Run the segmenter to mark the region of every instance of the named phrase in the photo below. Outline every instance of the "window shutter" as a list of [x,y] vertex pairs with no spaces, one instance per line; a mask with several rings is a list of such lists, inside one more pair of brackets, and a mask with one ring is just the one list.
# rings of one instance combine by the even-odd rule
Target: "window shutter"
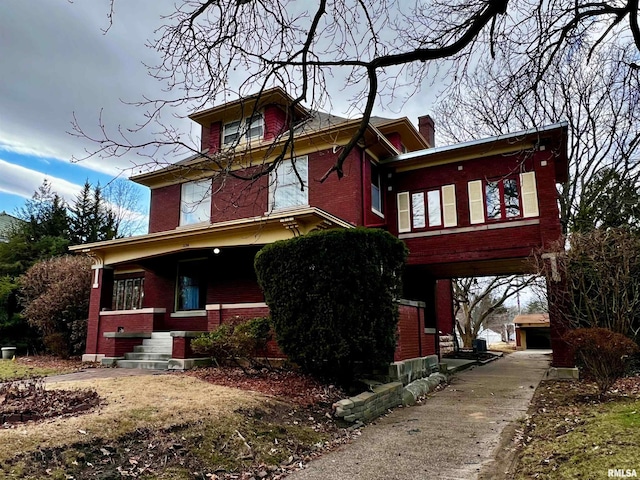
[[408,232],[411,230],[410,223],[409,195],[408,192],[397,193],[398,220],[398,233]]
[[479,180],[468,182],[469,205],[470,217],[470,223],[475,224],[484,223],[485,221],[484,213],[483,188],[483,182]]
[[539,216],[539,211],[535,176],[535,172],[526,172],[520,174],[520,179],[522,195],[522,209],[523,217],[535,217]]
[[442,186],[442,193],[443,213],[444,227],[452,227],[457,225],[457,213],[455,191],[455,185],[450,185]]

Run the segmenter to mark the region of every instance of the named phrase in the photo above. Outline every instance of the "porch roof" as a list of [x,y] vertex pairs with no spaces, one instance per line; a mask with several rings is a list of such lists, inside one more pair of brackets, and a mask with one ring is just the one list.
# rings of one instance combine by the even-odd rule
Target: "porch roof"
[[315,230],[321,230],[331,228],[354,228],[351,224],[323,210],[313,207],[282,211],[264,216],[182,227],[172,230],[69,247],[72,252],[89,254],[97,265],[114,265],[177,252],[207,248],[256,245],[263,245],[305,234]]

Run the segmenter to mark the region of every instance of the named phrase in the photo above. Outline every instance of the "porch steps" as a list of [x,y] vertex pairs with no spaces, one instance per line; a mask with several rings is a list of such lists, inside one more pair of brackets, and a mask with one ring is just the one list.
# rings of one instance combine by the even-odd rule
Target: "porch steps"
[[126,353],[124,360],[117,360],[116,365],[120,368],[135,368],[161,370],[167,370],[169,361],[172,356],[172,349],[173,341],[170,332],[153,332],[151,338],[143,340],[143,345],[134,347],[134,352]]

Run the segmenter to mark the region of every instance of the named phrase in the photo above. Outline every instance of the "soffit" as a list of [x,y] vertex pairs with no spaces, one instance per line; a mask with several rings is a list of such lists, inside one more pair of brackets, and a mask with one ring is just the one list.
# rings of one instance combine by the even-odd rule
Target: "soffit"
[[265,216],[181,228],[139,236],[70,247],[72,252],[89,254],[97,265],[111,266],[183,251],[220,247],[263,245],[305,234],[315,230],[321,230],[331,228],[354,228],[351,224],[320,209],[311,207],[308,208],[284,211]]

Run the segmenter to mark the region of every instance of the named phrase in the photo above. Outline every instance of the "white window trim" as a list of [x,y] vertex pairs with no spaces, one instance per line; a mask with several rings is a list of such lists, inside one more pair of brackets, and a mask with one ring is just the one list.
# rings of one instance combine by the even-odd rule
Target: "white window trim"
[[[198,180],[182,183],[180,193],[180,211],[178,228],[189,228],[210,223],[211,219],[211,199],[212,181],[209,177],[208,179]],[[186,186],[191,184],[207,184],[207,194],[202,199],[198,206],[205,202],[208,204],[208,214],[206,219],[198,222],[191,222],[185,223],[185,213],[183,210],[184,190]]]
[[270,214],[274,212],[283,212],[296,210],[302,208],[309,207],[309,182],[308,178],[309,168],[309,162],[308,155],[303,155],[294,159],[295,162],[304,161],[306,162],[307,172],[307,177],[302,179],[305,189],[307,202],[304,204],[290,206],[279,208],[274,208],[275,202],[275,196],[278,185],[277,184],[277,179],[273,177],[277,172],[277,168],[284,164],[286,162],[292,162],[291,159],[283,160],[268,176],[269,183],[268,206],[266,214]]
[[[370,186],[376,186],[378,190],[379,200],[380,206],[383,207],[384,205],[384,198],[382,184],[382,177],[380,174],[379,166],[370,161],[371,174],[374,166],[377,170],[378,175],[377,176],[378,183],[377,185],[373,183],[373,178],[370,178]],[[375,214],[383,219],[385,218],[383,212],[374,207],[373,202],[373,194],[370,199],[371,201],[371,211]],[[372,177],[372,175],[369,176]]]
[[[253,116],[254,117],[249,116],[234,120],[223,124],[221,141],[222,147],[226,147],[238,145],[264,139],[265,131],[265,120],[263,111],[256,111]],[[262,133],[259,135],[249,136],[250,126],[249,119],[254,118],[258,115],[261,121]],[[238,130],[238,137],[236,140],[226,143],[225,141],[227,126],[235,123],[239,121]]]

